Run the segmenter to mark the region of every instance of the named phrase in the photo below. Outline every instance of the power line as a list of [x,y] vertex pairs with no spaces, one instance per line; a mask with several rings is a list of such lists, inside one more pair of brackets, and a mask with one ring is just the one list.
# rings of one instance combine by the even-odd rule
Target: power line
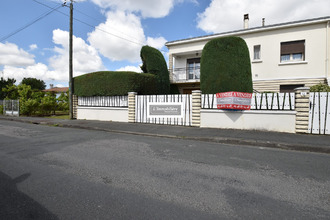
[[[92,28],[96,29],[110,35],[137,45],[142,46],[146,45],[146,43],[132,40],[107,31],[103,29],[97,27],[81,20],[76,18],[73,18],[73,20],[74,20]],[[93,19],[94,20],[98,21],[103,22],[98,19],[94,18],[79,10],[75,9],[75,11],[80,11],[78,12],[88,17]],[[46,7],[51,8],[51,7],[47,5],[36,0],[33,0],[33,1],[42,5]],[[57,12],[67,17],[69,17],[70,16],[62,12],[57,10]],[[113,29],[120,33],[129,37],[129,36],[115,29]],[[168,51],[160,50],[160,51],[165,53]],[[63,6],[70,7],[66,5],[64,3]]]
[[53,9],[48,12],[41,15],[37,18],[14,31],[7,35],[1,38],[0,37],[0,42],[4,42],[3,41],[18,33],[30,26],[34,24],[40,20],[44,18],[50,14],[55,11],[59,8],[63,6],[62,5],[55,8],[51,8]]

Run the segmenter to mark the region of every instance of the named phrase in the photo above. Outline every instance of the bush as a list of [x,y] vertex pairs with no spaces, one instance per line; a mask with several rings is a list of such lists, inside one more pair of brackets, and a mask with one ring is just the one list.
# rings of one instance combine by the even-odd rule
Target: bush
[[0,105],[0,115],[3,115],[4,112],[2,111],[4,110],[3,105]]
[[251,93],[253,92],[251,68],[249,51],[245,41],[241,38],[237,37],[224,37],[211,40],[204,47],[201,59],[201,89],[204,94],[212,94],[222,92],[234,91]]
[[53,112],[54,114],[57,106],[56,97],[54,94],[48,93],[41,99],[40,110],[43,115],[47,115],[52,113]]
[[148,73],[156,75],[157,87],[157,94],[169,94],[170,92],[170,86],[169,73],[166,62],[164,58],[164,57],[160,51],[152,47],[148,46],[144,46],[141,48],[140,55],[143,63],[141,67],[141,68],[144,73]]
[[74,78],[74,94],[78,96],[107,96],[126,95],[130,92],[136,92],[139,94],[151,94],[156,93],[156,77],[151,74],[147,74],[132,72],[125,72],[119,71],[115,72],[109,71],[101,71],[87,74],[80,76]]
[[27,99],[21,98],[20,101],[20,114],[29,116],[36,113],[39,108],[39,102],[37,100],[33,99]]
[[315,85],[311,87],[310,88],[310,92],[330,92],[330,87],[328,85],[320,83],[320,84]]
[[68,92],[66,93],[61,93],[61,94],[57,99],[57,110],[62,111],[68,111],[69,109],[69,97]]

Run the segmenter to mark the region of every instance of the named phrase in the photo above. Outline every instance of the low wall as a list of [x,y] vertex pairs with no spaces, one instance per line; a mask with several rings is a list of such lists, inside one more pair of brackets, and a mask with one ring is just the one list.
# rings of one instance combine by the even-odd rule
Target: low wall
[[94,120],[107,121],[124,122],[128,122],[128,108],[104,107],[84,107],[78,106],[77,109],[77,119],[86,120]]
[[231,111],[212,109],[213,110],[205,109],[201,109],[201,127],[216,128],[237,129],[260,130],[269,131],[284,132],[295,133],[295,129],[296,111],[256,111],[252,110],[248,111]]

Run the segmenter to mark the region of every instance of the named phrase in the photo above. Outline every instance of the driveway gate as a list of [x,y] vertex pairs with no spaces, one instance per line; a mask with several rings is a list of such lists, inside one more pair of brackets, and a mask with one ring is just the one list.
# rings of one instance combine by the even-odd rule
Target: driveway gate
[[191,126],[192,110],[192,104],[191,95],[185,94],[179,94],[175,95],[136,95],[136,104],[135,121],[139,123],[146,123],[163,124],[174,125]]
[[4,100],[3,102],[4,110],[4,114],[7,115],[15,116],[19,116],[19,100]]
[[329,111],[330,105],[330,93],[324,92],[311,92],[310,95],[310,102],[309,121],[309,125],[308,132],[314,134],[330,134],[330,109]]

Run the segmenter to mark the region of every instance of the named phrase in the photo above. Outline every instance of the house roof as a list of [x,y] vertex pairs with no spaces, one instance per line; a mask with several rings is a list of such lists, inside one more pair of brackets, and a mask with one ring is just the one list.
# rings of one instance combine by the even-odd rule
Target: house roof
[[69,87],[56,87],[52,88],[43,90],[45,92],[49,92],[62,93],[67,92],[69,89]]
[[330,21],[330,16],[326,16],[328,17],[324,17],[309,19],[301,20],[297,21],[282,23],[257,27],[245,29],[242,29],[234,31],[225,32],[208,35],[201,36],[172,41],[165,43],[166,47],[179,44],[189,43],[199,41],[207,40],[219,37],[237,35],[241,34],[245,34],[259,32],[277,29],[298,26],[306,25],[311,24],[321,23]]

